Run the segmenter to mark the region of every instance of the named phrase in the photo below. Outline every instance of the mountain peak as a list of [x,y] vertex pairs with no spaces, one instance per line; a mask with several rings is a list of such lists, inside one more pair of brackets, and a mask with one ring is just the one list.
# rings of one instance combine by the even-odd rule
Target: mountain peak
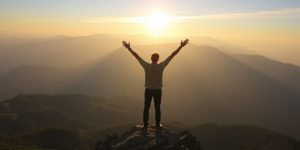
[[155,125],[150,125],[147,130],[148,131],[143,131],[141,125],[135,125],[131,130],[124,133],[123,135],[119,136],[115,134],[111,135],[108,135],[104,141],[100,141],[97,143],[96,150],[138,150],[142,149],[145,150],[152,150],[156,149],[163,150],[187,150],[185,149],[194,150],[201,150],[201,145],[199,140],[194,136],[190,134],[187,130],[181,132],[177,134],[164,128],[163,127],[160,131],[156,130]]

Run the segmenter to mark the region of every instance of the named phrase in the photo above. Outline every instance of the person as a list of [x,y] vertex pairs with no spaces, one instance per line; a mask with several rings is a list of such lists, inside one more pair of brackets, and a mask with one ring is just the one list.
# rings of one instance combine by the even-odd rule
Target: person
[[160,129],[161,116],[161,112],[160,108],[162,93],[162,89],[163,83],[162,85],[163,72],[166,66],[167,66],[174,56],[176,56],[181,49],[189,43],[189,39],[187,39],[183,41],[182,40],[179,47],[168,57],[165,60],[160,63],[158,63],[159,59],[159,54],[155,53],[151,55],[152,64],[148,63],[141,58],[135,51],[133,51],[129,41],[128,43],[124,41],[122,42],[124,47],[128,49],[131,54],[135,57],[144,69],[145,75],[145,84],[144,101],[143,122],[144,124],[143,129],[147,130],[148,125],[149,113],[152,97],[154,100],[155,111],[156,129]]

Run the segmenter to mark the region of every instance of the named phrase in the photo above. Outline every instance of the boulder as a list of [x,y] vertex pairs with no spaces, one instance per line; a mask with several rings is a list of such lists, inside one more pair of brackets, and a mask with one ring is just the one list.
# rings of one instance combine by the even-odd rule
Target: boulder
[[182,132],[177,134],[166,129],[167,128],[156,129],[155,125],[150,125],[147,130],[143,130],[143,126],[139,125],[135,125],[131,130],[126,132],[119,136],[115,134],[107,136],[104,141],[99,141],[96,146],[96,150],[202,150],[200,142],[196,137],[192,135],[187,131]]

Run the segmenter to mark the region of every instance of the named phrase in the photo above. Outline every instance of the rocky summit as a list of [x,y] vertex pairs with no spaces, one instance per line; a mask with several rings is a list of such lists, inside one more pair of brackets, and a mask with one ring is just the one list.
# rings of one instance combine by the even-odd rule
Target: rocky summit
[[136,125],[129,131],[124,133],[123,135],[119,136],[117,134],[109,135],[106,137],[104,141],[99,141],[96,146],[96,150],[202,150],[200,142],[196,137],[192,135],[186,130],[177,134],[166,129],[167,128],[162,128],[158,130],[156,129],[155,125],[150,125],[147,130],[143,130],[142,125]]

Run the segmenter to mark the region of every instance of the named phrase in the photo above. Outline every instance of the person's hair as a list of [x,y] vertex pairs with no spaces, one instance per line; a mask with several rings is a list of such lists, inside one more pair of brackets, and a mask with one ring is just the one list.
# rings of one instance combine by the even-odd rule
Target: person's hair
[[157,62],[159,59],[159,54],[158,53],[154,53],[153,55],[152,53],[151,59],[153,62]]

